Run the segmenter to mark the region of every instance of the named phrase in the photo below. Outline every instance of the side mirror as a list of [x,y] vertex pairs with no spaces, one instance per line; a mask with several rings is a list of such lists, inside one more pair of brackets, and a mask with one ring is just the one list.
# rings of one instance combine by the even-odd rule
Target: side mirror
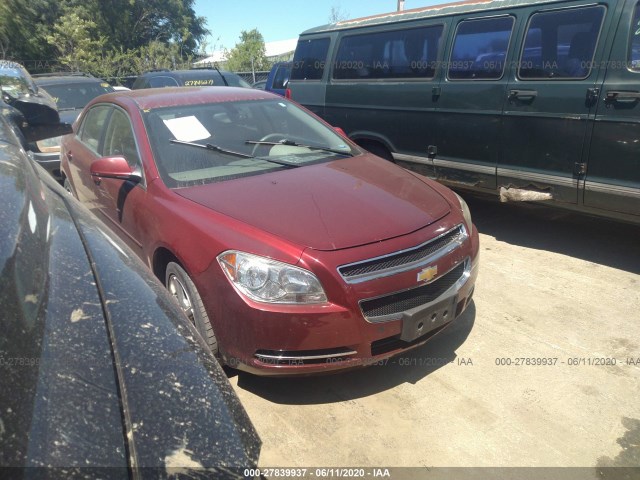
[[123,156],[114,156],[112,157],[104,157],[92,163],[90,169],[90,173],[94,180],[98,180],[98,178],[109,178],[114,179],[127,180],[136,182],[141,180],[141,175],[132,169]]

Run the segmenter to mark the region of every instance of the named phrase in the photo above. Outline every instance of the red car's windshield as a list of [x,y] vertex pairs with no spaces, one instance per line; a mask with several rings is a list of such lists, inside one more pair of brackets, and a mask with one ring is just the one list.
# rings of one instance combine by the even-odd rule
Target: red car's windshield
[[[303,165],[353,155],[352,149],[341,136],[293,104],[280,99],[254,101],[214,103],[210,104],[179,106],[155,109],[143,114],[158,170],[165,184],[170,188],[177,188],[232,179],[264,173],[284,168]],[[207,144],[210,148],[196,148]]]

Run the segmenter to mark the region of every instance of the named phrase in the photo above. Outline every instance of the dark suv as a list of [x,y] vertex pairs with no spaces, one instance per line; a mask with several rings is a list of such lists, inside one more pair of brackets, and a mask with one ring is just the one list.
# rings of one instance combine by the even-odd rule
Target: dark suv
[[133,84],[132,89],[185,86],[230,86],[251,88],[250,84],[234,73],[208,68],[199,68],[188,70],[174,70],[176,71],[165,70],[149,71],[139,76]]
[[[73,123],[84,107],[90,100],[102,94],[115,91],[112,87],[103,80],[84,73],[61,72],[33,75],[35,83],[52,97],[57,106],[61,122]],[[55,137],[29,144],[29,150],[32,157],[58,180],[61,180],[60,171],[60,137]]]

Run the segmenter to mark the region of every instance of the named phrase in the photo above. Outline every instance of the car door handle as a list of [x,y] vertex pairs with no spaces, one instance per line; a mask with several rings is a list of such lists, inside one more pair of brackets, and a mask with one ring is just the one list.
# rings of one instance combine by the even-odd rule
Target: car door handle
[[634,103],[640,101],[640,92],[636,91],[607,91],[606,93],[605,102],[610,103],[616,102],[619,103]]
[[512,102],[516,101],[516,100],[524,102],[531,102],[536,98],[538,93],[537,90],[517,90],[513,89],[515,90],[510,90],[508,96],[508,100]]
[[72,162],[73,158],[73,156],[71,152],[66,152],[66,156],[69,162]]

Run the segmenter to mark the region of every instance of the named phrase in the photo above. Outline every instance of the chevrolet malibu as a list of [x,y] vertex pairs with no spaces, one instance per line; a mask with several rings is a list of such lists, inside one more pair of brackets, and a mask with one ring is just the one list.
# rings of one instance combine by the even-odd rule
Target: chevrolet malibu
[[478,269],[478,235],[465,202],[450,190],[360,149],[337,131],[295,103],[269,93],[251,89],[210,87],[206,88],[156,89],[106,94],[89,103],[62,144],[62,165],[67,188],[127,242],[165,285],[219,359],[232,367],[262,375],[319,373],[368,365],[422,344],[449,325],[470,304]]

